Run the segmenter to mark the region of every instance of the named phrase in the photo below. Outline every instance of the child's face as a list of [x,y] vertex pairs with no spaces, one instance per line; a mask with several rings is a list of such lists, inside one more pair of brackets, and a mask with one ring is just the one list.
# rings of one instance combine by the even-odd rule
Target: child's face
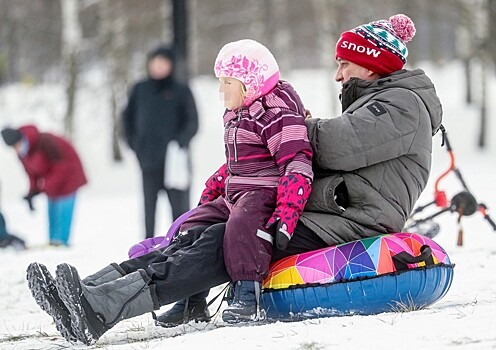
[[219,77],[220,85],[219,90],[220,96],[224,103],[224,107],[230,110],[234,110],[239,108],[242,106],[244,99],[244,93],[243,95],[244,88],[243,83],[236,79],[227,77]]

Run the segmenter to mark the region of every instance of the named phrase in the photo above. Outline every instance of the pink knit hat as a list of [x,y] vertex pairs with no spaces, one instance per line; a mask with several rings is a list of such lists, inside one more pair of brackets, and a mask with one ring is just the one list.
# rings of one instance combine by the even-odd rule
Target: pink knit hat
[[247,92],[243,105],[245,106],[249,105],[258,98],[268,93],[275,87],[279,80],[279,70],[278,65],[274,57],[266,47],[256,41],[248,39],[244,39],[226,44],[220,51],[216,59],[214,70],[217,78],[224,77],[231,77],[240,81],[245,85]]

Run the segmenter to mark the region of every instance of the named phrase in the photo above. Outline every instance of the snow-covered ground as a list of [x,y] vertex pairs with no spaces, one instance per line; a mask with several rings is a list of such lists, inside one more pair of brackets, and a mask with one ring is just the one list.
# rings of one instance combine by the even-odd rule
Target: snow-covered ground
[[[456,245],[457,229],[455,214],[444,214],[438,218],[443,229],[436,239],[446,250],[456,266],[453,284],[445,297],[425,310],[403,313],[388,313],[376,315],[339,317],[291,323],[278,323],[260,326],[215,328],[223,323],[218,317],[209,324],[194,324],[168,329],[155,327],[149,314],[122,322],[104,335],[94,347],[106,349],[285,349],[417,349],[496,349],[496,333],[493,321],[496,314],[496,277],[491,266],[496,266],[496,235],[478,213],[463,219],[466,240],[461,248]],[[71,249],[42,248],[46,240],[46,203],[42,197],[35,199],[36,212],[31,213],[21,199],[27,190],[27,180],[14,152],[2,144],[0,150],[1,205],[10,230],[26,239],[32,249],[20,253],[9,250],[0,250],[0,349],[42,349],[87,348],[69,344],[59,335],[51,319],[35,303],[27,287],[24,271],[30,262],[37,261],[46,264],[52,272],[59,263],[68,262],[78,267],[82,275],[87,275],[109,263],[126,260],[128,248],[143,237],[140,175],[134,155],[124,146],[125,162],[118,164],[112,163],[110,154],[109,109],[103,99],[106,93],[101,89],[98,71],[88,80],[78,99],[75,139],[91,183],[79,193]],[[487,205],[496,219],[496,184],[494,180],[496,145],[489,136],[487,150],[481,153],[476,146],[478,116],[475,108],[463,104],[462,72],[457,64],[440,67],[424,67],[435,83],[444,105],[445,121],[458,166],[476,197]],[[201,117],[201,131],[192,144],[196,177],[193,184],[192,203],[196,201],[206,178],[223,160],[221,105],[218,101],[216,80],[206,77],[199,77],[191,81]],[[32,122],[44,130],[61,131],[60,120],[63,113],[62,92],[60,86],[9,86],[0,90],[0,127]],[[316,117],[331,117],[336,108],[337,86],[331,88],[325,71],[298,71],[284,77],[295,85],[306,105]],[[432,180],[449,165],[446,150],[440,148],[441,136],[434,137],[434,159]],[[440,184],[450,198],[462,188],[453,174]],[[164,197],[158,207],[162,214],[157,224],[164,233],[170,223],[168,206]],[[419,203],[432,201],[433,186],[431,181]],[[488,136],[496,134],[496,121],[490,119]],[[489,93],[496,90],[493,82]],[[494,103],[489,110],[496,111]]]

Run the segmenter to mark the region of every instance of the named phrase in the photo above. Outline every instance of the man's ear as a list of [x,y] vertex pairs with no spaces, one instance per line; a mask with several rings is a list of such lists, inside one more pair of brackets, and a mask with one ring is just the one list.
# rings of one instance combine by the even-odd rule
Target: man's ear
[[374,80],[379,78],[380,76],[380,75],[371,70],[368,70],[367,73],[367,77],[372,79]]

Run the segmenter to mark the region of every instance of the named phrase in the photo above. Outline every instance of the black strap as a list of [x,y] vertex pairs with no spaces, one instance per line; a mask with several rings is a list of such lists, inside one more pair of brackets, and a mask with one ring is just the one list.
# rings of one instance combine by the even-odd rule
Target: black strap
[[[207,303],[207,308],[214,303],[216,299],[223,294],[224,294],[222,301],[227,300],[226,299],[225,295],[227,294],[229,286],[231,285],[231,283],[227,283],[225,287],[222,289],[220,293],[219,293]],[[222,302],[221,302],[213,315],[211,315],[211,318],[214,318],[218,313],[219,312],[222,305]]]
[[[207,308],[213,304],[217,298],[223,294],[227,294],[228,288],[230,285],[230,283],[227,283],[225,287],[213,298],[208,302],[206,306]],[[184,323],[188,323],[189,322],[188,311],[187,313],[188,308],[189,298],[186,298],[185,308],[184,315]],[[210,317],[212,318],[218,313],[222,305],[222,303],[220,303],[218,308],[214,314]],[[152,310],[152,317],[154,321],[157,321],[157,317],[156,313]],[[222,301],[227,299],[228,298],[223,297]]]
[[408,270],[407,264],[413,264],[423,262],[427,265],[434,265],[434,260],[432,255],[432,251],[431,247],[427,245],[423,245],[420,249],[420,253],[418,256],[414,256],[404,251],[395,255],[392,257],[395,267],[397,271],[401,271]]
[[185,302],[185,306],[183,312],[183,321],[184,323],[188,323],[189,321],[189,298],[186,298]]
[[447,138],[446,131],[445,127],[441,124],[439,128],[440,131],[441,129],[442,135],[442,140],[441,147],[443,147],[446,141],[448,151],[452,150],[451,149],[449,142]]

